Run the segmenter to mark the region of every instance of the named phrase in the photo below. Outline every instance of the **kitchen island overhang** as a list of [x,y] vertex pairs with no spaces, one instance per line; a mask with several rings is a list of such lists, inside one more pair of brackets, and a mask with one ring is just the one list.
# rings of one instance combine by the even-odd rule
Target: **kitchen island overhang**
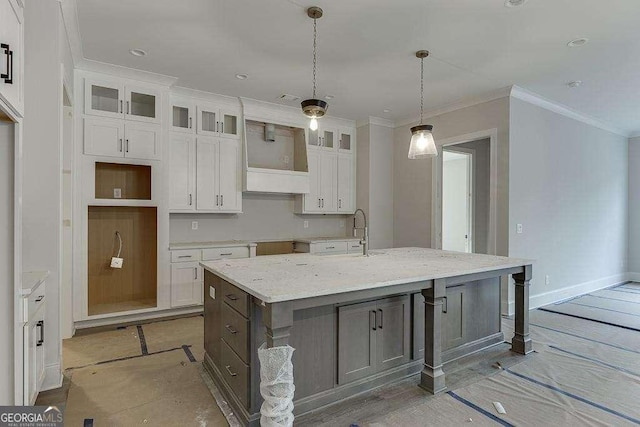
[[[529,290],[532,268],[529,260],[417,248],[398,248],[371,252],[371,256],[338,255],[324,256],[297,254],[200,263],[205,269],[205,365],[236,410],[244,424],[254,425],[260,397],[256,392],[255,373],[258,367],[252,354],[261,341],[271,347],[291,344],[292,336],[301,354],[294,362],[294,378],[302,382],[296,393],[296,412],[300,414],[399,378],[421,373],[420,386],[432,394],[446,390],[443,368],[443,342],[452,343],[447,350],[448,357],[460,357],[504,340],[500,329],[499,280],[501,276],[512,275],[516,284],[515,334],[512,340],[512,350],[525,355],[532,350],[528,324]],[[312,362],[315,353],[306,345],[317,346],[316,351],[333,361],[324,365],[325,372],[306,372],[317,368]],[[306,384],[319,375],[334,377],[331,384],[315,388]],[[240,318],[246,335],[229,325],[224,318]],[[228,362],[247,370],[247,378],[234,385],[238,375]],[[213,344],[207,349],[207,327]],[[473,322],[488,326],[478,332]],[[423,348],[418,349],[423,324]],[[238,388],[245,394],[238,399]],[[235,343],[241,334],[241,344]],[[215,344],[219,338],[221,350]],[[473,316],[483,316],[479,321]]]

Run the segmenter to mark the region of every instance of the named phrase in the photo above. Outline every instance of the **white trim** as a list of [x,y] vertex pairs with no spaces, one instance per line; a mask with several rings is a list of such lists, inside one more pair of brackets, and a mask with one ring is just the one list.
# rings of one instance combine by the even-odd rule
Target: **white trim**
[[106,318],[84,320],[75,322],[75,331],[82,329],[94,327],[103,326],[121,323],[127,323],[153,319],[161,319],[166,317],[179,316],[187,314],[203,313],[203,306],[195,306],[193,307],[189,307],[156,311],[134,314],[123,314]]
[[63,376],[60,363],[45,366],[45,375],[41,389],[39,390],[40,392],[53,389],[60,388],[63,382]]
[[640,282],[640,273],[636,272],[631,272],[627,273],[627,280],[630,281],[636,282]]
[[632,133],[629,137],[629,139],[640,138],[640,131],[639,131]]
[[[439,147],[459,144],[489,138],[490,140],[490,202],[489,225],[489,253],[495,255],[497,251],[497,188],[498,184],[497,173],[497,145],[498,131],[496,127],[491,129],[485,130],[436,141]],[[441,230],[442,226],[442,213],[439,204],[439,197],[441,197],[442,187],[442,156],[437,156],[432,159],[432,196],[431,200],[432,212],[431,230],[433,231],[431,237],[431,248],[442,248]]]
[[356,127],[360,127],[370,125],[376,125],[391,128],[395,127],[394,121],[386,119],[372,116],[370,116],[366,119],[356,121]]
[[[439,107],[425,110],[424,115],[425,118],[430,118],[438,116],[458,110],[499,99],[509,97],[511,92],[511,87],[506,87],[493,91],[487,92],[477,96],[466,97]],[[421,120],[419,116],[409,118],[401,119],[394,121],[395,127],[399,127],[411,124],[417,123]]]
[[569,107],[548,99],[518,86],[512,86],[510,96],[559,114],[609,132],[611,132],[625,137],[629,137],[630,133],[590,116],[577,111]]

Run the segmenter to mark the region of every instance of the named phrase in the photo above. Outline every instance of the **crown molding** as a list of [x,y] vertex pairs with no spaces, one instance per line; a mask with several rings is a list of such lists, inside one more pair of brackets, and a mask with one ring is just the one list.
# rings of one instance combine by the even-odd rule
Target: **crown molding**
[[631,139],[636,138],[640,138],[640,131],[638,131],[633,133],[628,137]]
[[391,120],[372,116],[370,116],[366,119],[356,121],[356,127],[358,127],[370,125],[374,125],[386,127],[393,128],[395,127],[395,123]]
[[526,89],[514,85],[511,88],[510,96],[540,107],[564,116],[584,123],[597,128],[625,137],[631,137],[630,133],[591,116],[582,113],[562,104],[552,101]]
[[[483,94],[475,96],[462,98],[456,101],[437,107],[425,110],[424,115],[425,118],[431,118],[465,108],[503,98],[509,97],[511,92],[511,87],[506,87],[493,91],[487,92]],[[420,121],[420,116],[414,116],[414,117],[396,120],[394,123],[394,127],[399,127],[414,124]]]
[[103,62],[92,60],[84,59],[78,64],[76,64],[76,68],[81,71],[100,73],[106,74],[113,76],[166,86],[173,86],[179,78],[151,72]]

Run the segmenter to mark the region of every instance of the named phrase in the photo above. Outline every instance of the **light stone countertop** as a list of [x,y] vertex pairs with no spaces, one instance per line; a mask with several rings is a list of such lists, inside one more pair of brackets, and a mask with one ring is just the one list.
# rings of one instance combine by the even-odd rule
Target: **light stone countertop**
[[531,260],[455,252],[421,248],[397,248],[371,251],[369,257],[349,255],[331,255],[295,254],[201,262],[202,266],[257,298],[267,303],[273,303],[377,288],[462,275],[523,266],[533,264]]
[[291,241],[303,243],[322,243],[330,241],[359,241],[362,239],[349,236],[345,236],[341,237],[308,237],[302,238],[290,237],[267,239],[245,240],[214,241],[204,242],[195,242],[173,243],[169,244],[169,250],[196,249],[201,249],[227,247],[234,247],[255,246],[257,243],[270,242]]
[[30,296],[45,280],[49,276],[50,272],[47,270],[39,271],[23,272],[22,277],[22,286],[20,291],[20,295],[24,297]]

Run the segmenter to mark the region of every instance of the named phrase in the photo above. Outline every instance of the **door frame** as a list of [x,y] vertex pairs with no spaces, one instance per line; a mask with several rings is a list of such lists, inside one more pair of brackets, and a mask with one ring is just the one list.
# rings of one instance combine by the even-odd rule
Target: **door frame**
[[[468,157],[467,170],[468,192],[467,196],[468,200],[467,209],[467,243],[468,253],[474,253],[475,249],[475,229],[474,225],[475,215],[475,205],[476,183],[474,178],[474,174],[476,169],[476,150],[472,149],[457,147],[451,145],[446,147],[453,147],[445,151],[463,154]],[[442,162],[444,168],[444,146],[442,150],[443,161]],[[442,237],[440,232],[440,241],[442,246]]]
[[[496,255],[497,249],[497,146],[498,128],[489,129],[457,136],[438,141],[439,148],[461,144],[484,139],[489,139],[490,148],[490,177],[489,230],[488,253],[492,255]],[[442,249],[442,183],[443,157],[440,155],[432,158],[432,181],[431,204],[432,213],[431,218],[431,248]]]

